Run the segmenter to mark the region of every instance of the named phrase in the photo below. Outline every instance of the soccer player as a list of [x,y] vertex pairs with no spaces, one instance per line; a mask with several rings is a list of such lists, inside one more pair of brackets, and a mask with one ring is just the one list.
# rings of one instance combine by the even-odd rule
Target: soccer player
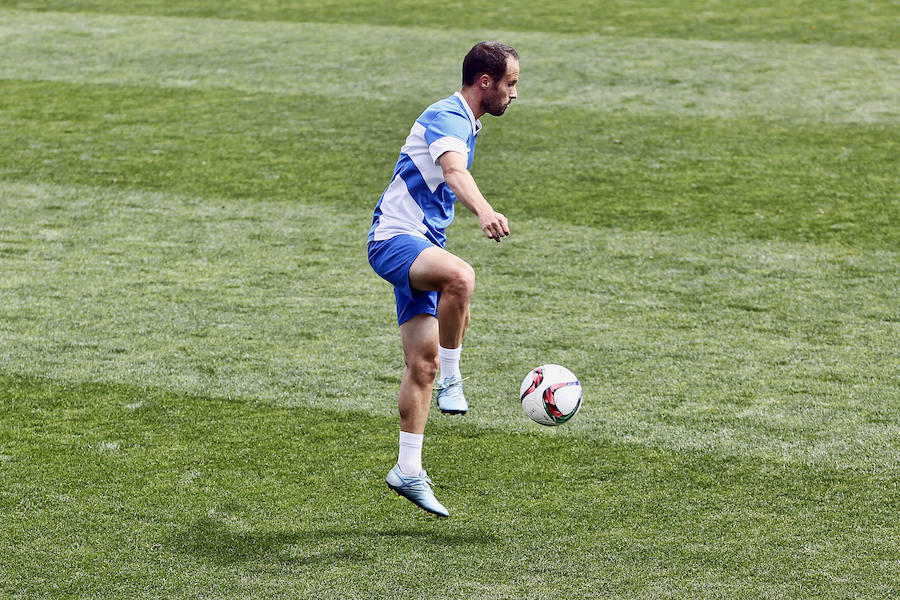
[[479,189],[469,170],[473,160],[476,140],[484,113],[501,116],[518,93],[519,61],[515,49],[497,42],[482,42],[474,46],[463,60],[461,90],[429,106],[414,123],[399,156],[392,178],[376,206],[368,240],[368,260],[377,274],[393,284],[405,366],[399,392],[400,433],[398,462],[386,476],[388,486],[423,509],[439,516],[450,516],[446,508],[435,498],[429,477],[422,467],[422,445],[438,368],[437,405],[444,414],[465,414],[469,408],[463,392],[459,365],[463,338],[469,323],[469,302],[474,289],[475,273],[470,265],[445,249],[445,230],[453,220],[457,199],[477,216],[485,236],[498,242],[510,233],[506,217],[492,208]]

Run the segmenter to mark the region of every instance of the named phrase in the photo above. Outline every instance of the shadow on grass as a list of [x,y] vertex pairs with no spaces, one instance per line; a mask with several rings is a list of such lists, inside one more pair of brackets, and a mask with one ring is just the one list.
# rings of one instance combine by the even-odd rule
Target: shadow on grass
[[209,517],[203,517],[181,530],[174,533],[170,540],[170,547],[176,551],[206,558],[220,564],[266,560],[297,565],[324,561],[369,562],[380,552],[396,550],[406,545],[427,552],[462,546],[486,546],[496,541],[494,536],[480,532],[472,533],[406,528],[402,529],[378,528],[340,528],[328,527],[289,531],[246,532],[233,530],[227,525]]

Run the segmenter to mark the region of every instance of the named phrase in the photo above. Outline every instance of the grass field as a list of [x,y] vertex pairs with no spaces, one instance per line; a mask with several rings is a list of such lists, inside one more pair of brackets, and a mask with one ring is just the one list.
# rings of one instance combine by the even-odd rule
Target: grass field
[[[823,598],[896,598],[900,591],[900,2],[649,1],[526,3],[319,2],[103,1],[0,2],[0,598]],[[478,282],[462,364],[472,411],[461,419],[431,415],[424,461],[452,518],[437,521],[387,490],[382,480],[397,456],[396,392],[402,365],[391,291],[365,261],[365,235],[408,128],[427,104],[458,89],[460,59],[473,43],[491,37],[513,44],[521,55],[520,97],[502,119],[485,117],[473,173],[491,202],[511,219],[512,236],[499,245],[484,239],[473,217],[460,210],[448,247],[476,267]],[[528,421],[515,397],[521,377],[543,361],[565,364],[580,376],[586,393],[582,412],[564,427],[545,429]]]

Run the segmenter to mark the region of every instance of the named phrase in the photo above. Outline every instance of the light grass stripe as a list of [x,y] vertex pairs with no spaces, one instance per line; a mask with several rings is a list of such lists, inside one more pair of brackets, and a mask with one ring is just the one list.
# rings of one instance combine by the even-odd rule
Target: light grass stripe
[[[664,447],[854,468],[896,470],[900,464],[900,393],[895,380],[900,368],[897,261],[895,252],[864,254],[828,246],[715,239],[686,235],[625,232],[556,225],[554,244],[547,243],[545,223],[519,222],[515,235],[501,245],[489,245],[467,214],[453,226],[454,249],[474,264],[480,277],[464,364],[473,408],[466,422],[512,432],[535,428],[518,409],[515,394],[521,377],[539,362],[561,362],[582,378],[587,394],[583,412],[564,428],[546,432],[586,440],[598,436]],[[74,382],[101,381],[309,407],[325,406],[392,414],[402,365],[390,289],[371,272],[363,257],[367,215],[348,216],[332,208],[284,202],[244,204],[159,193],[34,184],[0,183],[0,252],[4,275],[0,284],[0,362],[4,371]]]
[[490,31],[471,31],[355,25],[314,24],[26,12],[0,10],[0,79],[11,79],[233,89],[280,94],[314,94],[324,97],[358,97],[360,101],[408,99],[417,103],[458,86],[460,58],[472,43],[484,38],[501,38],[516,46],[522,54],[521,105],[594,108],[598,111],[731,118],[747,115],[804,122],[847,122],[896,124],[900,119],[900,50],[856,48],[764,42],[726,42]]

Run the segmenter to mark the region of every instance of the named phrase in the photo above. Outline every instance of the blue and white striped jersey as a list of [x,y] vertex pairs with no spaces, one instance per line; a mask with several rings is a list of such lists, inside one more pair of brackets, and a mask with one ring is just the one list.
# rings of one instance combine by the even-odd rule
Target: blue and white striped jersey
[[372,226],[368,238],[369,242],[389,239],[400,234],[409,234],[425,238],[442,247],[446,239],[444,231],[453,220],[456,196],[445,182],[438,159],[444,152],[455,151],[467,157],[467,166],[471,167],[474,156],[476,137],[482,125],[474,116],[463,96],[458,92],[429,106],[414,123],[402,149],[391,180],[375,208]]

